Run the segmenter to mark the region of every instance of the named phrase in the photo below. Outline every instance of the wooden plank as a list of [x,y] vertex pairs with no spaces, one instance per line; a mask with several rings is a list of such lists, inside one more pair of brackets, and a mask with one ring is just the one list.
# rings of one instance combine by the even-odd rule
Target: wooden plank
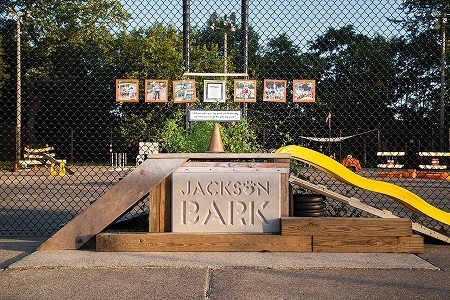
[[270,160],[280,162],[285,162],[290,160],[291,156],[289,153],[157,153],[148,155],[148,158],[168,159],[179,158],[197,159],[204,160],[228,160],[232,159],[245,160]]
[[290,218],[281,218],[281,225],[282,235],[310,235],[317,236],[321,235],[332,236],[391,236],[395,237],[402,236],[412,236],[412,221],[408,219],[398,218],[383,219],[381,218],[334,218],[330,217],[320,218],[314,218],[292,217]]
[[420,224],[413,222],[412,227],[413,230],[432,237],[439,240],[443,241],[449,244],[450,244],[450,237],[445,235],[441,233],[430,229]]
[[321,235],[317,236],[313,236],[313,252],[353,253],[424,253],[423,237],[417,235],[406,237],[379,237],[369,236],[371,237],[363,236],[328,236]]
[[272,173],[289,174],[289,167],[283,168],[251,168],[239,167],[235,168],[227,167],[210,167],[204,166],[206,167],[182,167],[177,170],[177,172],[194,173],[206,173],[210,172],[231,173]]
[[160,207],[161,191],[162,187],[161,186],[164,181],[164,178],[160,183],[150,190],[149,195],[149,232],[161,232],[160,229],[160,215],[159,217],[160,211]]
[[263,251],[272,252],[311,252],[311,236],[293,236],[245,234],[189,234],[167,233],[123,233],[121,234],[103,233],[96,236],[96,251],[119,252],[259,252]]
[[187,161],[180,167],[197,167],[220,168],[258,168],[262,169],[267,168],[290,168],[289,162],[244,162],[240,161],[240,162],[229,161],[215,162],[193,161]]
[[186,158],[164,160],[148,159],[110,189],[102,196],[85,210],[73,219],[39,247],[38,250],[53,250],[78,249],[91,238],[97,234],[121,216],[140,200],[148,196],[150,190],[186,161]]
[[149,218],[149,232],[171,232],[171,204],[172,176],[169,176],[164,179],[156,186],[150,190],[149,196],[150,200],[149,211],[150,209]]
[[290,182],[312,191],[341,202],[352,206],[370,213],[376,216],[383,218],[395,218],[395,216],[390,213],[386,213],[385,211],[375,208],[360,201],[357,198],[345,196],[330,190],[323,186],[314,184],[308,181],[292,176],[290,176]]
[[289,175],[288,173],[286,174],[280,174],[280,212],[281,217],[289,217],[290,209],[290,198],[289,179]]
[[159,213],[160,219],[160,232],[170,232],[171,230],[171,215],[172,193],[172,175],[170,175],[163,180],[164,187],[161,194],[160,215]]

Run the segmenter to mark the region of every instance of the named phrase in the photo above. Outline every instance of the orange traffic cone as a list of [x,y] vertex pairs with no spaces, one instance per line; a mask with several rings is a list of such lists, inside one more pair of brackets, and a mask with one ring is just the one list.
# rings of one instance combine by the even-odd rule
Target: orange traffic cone
[[215,123],[210,142],[208,153],[223,153],[225,152],[224,149],[220,131],[219,124],[217,123]]
[[13,172],[18,172],[18,163],[14,163],[13,170]]
[[34,164],[32,169],[33,171],[37,171],[38,169],[36,164]]

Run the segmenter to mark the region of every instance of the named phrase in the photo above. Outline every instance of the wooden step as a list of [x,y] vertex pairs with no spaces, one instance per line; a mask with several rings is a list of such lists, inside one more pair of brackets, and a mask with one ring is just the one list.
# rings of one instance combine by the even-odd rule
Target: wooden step
[[96,240],[96,251],[115,252],[267,252],[312,252],[311,240],[311,236],[290,236],[255,234],[205,234],[165,233],[102,233],[97,235]]
[[298,252],[371,253],[424,253],[423,237],[412,234],[412,223],[410,219],[392,218],[317,218],[283,217],[281,221],[281,235],[259,234],[176,233],[170,232],[146,233],[102,233],[97,235],[96,240],[97,251],[140,252],[229,252],[259,252],[263,251],[274,252]]
[[382,236],[378,237],[374,236],[335,236],[316,235],[312,237],[313,243],[313,252],[342,253],[424,253],[424,246],[423,237],[418,235],[394,237],[392,236]]
[[412,221],[408,219],[396,218],[335,218],[331,217],[317,218],[295,217],[290,217],[288,218],[281,218],[281,225],[282,235],[308,235],[315,236],[319,235],[332,236],[391,236],[395,237],[402,236],[412,236]]

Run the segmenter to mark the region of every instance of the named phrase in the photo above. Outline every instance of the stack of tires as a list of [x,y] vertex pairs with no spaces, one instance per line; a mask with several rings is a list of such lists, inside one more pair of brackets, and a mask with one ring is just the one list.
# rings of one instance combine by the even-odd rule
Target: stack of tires
[[325,201],[326,197],[322,195],[318,194],[293,194],[293,217],[324,217],[326,214],[325,205]]

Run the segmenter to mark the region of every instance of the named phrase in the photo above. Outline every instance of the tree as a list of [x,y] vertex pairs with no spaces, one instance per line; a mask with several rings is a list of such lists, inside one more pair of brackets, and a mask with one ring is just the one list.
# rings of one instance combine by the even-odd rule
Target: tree
[[[408,17],[404,20],[394,20],[402,24],[407,34],[405,36],[407,44],[402,53],[403,59],[407,64],[400,75],[404,81],[403,102],[398,104],[402,119],[408,128],[414,127],[417,131],[417,122],[422,123],[422,132],[418,136],[422,136],[420,143],[424,148],[435,149],[434,140],[438,140],[443,148],[446,134],[445,128],[448,127],[448,120],[445,116],[448,109],[448,96],[447,92],[448,80],[443,74],[448,73],[448,67],[442,68],[448,60],[448,52],[444,51],[445,57],[441,58],[443,51],[442,46],[443,30],[449,27],[442,23],[446,19],[450,9],[448,1],[444,0],[416,1],[409,0],[401,2]],[[439,139],[430,138],[430,132],[439,132]],[[448,47],[447,39],[444,43],[444,50]]]
[[[27,143],[34,145],[41,143],[52,143],[64,148],[68,143],[69,129],[75,127],[75,131],[81,132],[83,128],[98,128],[98,120],[106,120],[112,97],[110,90],[112,85],[111,75],[105,77],[104,70],[106,58],[111,50],[110,45],[113,37],[110,29],[122,27],[129,16],[122,8],[120,2],[115,0],[69,1],[43,0],[45,1],[1,1],[0,7],[12,7],[27,13],[22,25],[23,55],[24,64],[22,73],[24,82],[22,96],[27,127]],[[98,143],[103,132],[91,130],[86,142]],[[52,136],[47,135],[51,130]],[[11,25],[11,22],[2,24]]]
[[[325,107],[333,114],[333,126],[346,134],[354,134],[376,129],[382,128],[388,131],[393,129],[394,114],[393,105],[398,99],[398,80],[397,76],[401,70],[398,63],[399,50],[403,44],[402,40],[396,39],[388,40],[380,36],[371,38],[355,32],[353,26],[346,26],[339,29],[330,28],[324,35],[318,37],[311,45],[311,49],[324,58],[327,68],[321,80],[320,96]],[[326,116],[326,110],[322,116]]]
[[2,43],[2,39],[0,35],[0,90],[5,84],[5,82],[9,77],[8,73],[6,73],[6,65],[3,59],[4,52],[3,50]]

